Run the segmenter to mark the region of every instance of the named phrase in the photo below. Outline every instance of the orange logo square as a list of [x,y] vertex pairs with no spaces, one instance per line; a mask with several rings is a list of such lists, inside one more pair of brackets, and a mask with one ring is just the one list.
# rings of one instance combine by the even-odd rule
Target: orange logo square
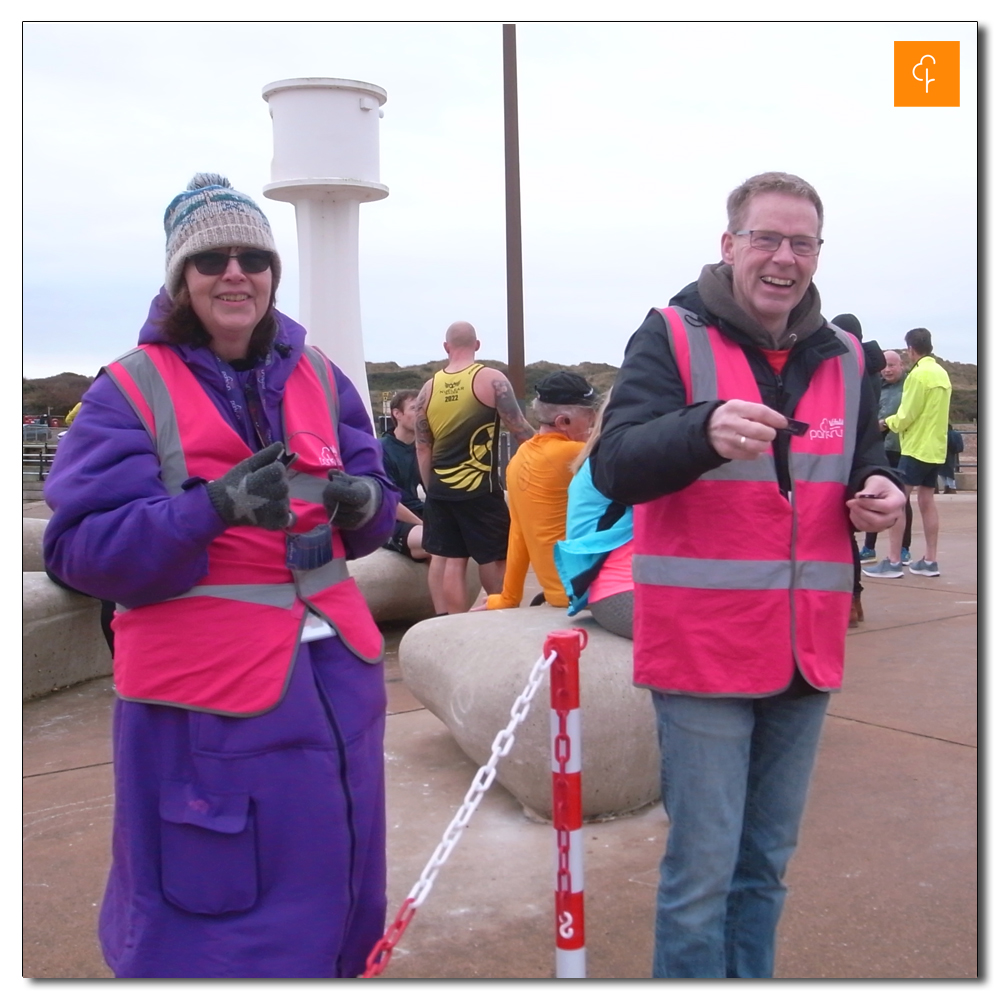
[[959,41],[894,41],[894,107],[960,107],[959,92]]

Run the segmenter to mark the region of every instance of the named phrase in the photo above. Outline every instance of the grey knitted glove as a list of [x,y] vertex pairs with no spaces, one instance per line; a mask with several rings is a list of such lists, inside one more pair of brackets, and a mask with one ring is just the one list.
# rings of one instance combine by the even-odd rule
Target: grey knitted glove
[[289,490],[284,466],[278,459],[285,447],[278,441],[237,464],[220,478],[207,484],[207,490],[214,507],[224,521],[230,526],[256,526],[271,530],[280,530],[286,527],[290,519]]
[[332,470],[328,473],[329,483],[324,487],[323,502],[334,526],[347,530],[359,528],[371,520],[381,504],[382,490],[377,480],[366,476],[352,476],[340,470]]

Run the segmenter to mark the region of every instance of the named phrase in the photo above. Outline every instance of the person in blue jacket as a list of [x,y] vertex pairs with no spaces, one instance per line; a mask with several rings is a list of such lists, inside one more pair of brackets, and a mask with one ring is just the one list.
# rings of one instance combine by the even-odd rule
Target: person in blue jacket
[[598,413],[593,430],[584,448],[573,462],[575,473],[569,487],[565,540],[557,541],[554,550],[554,561],[569,599],[568,616],[574,616],[587,607],[598,624],[617,635],[631,639],[633,632],[633,591],[631,567],[632,549],[632,508],[609,499],[594,487],[590,464],[590,454],[599,439],[605,401]]

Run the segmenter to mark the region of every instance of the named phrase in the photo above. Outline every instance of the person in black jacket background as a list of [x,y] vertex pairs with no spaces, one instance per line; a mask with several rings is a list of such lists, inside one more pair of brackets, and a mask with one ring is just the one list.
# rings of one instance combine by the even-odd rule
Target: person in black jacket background
[[[881,373],[886,366],[886,358],[877,341],[863,341],[862,326],[856,315],[847,313],[838,315],[831,321],[831,325],[852,334],[862,346],[865,360],[865,370],[877,404],[881,393]],[[861,597],[864,588],[861,583],[861,559],[856,534],[851,535],[854,558],[854,592],[849,627],[857,627],[864,619]]]

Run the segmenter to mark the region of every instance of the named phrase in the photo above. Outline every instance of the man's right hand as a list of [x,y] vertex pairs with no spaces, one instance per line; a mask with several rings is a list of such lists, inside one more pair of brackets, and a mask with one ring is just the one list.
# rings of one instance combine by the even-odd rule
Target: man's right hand
[[276,442],[239,463],[218,479],[207,483],[208,495],[221,518],[230,526],[253,526],[273,530],[280,530],[286,527],[290,519],[289,489],[284,465],[278,460],[284,449],[282,442]]
[[754,460],[768,450],[778,431],[789,426],[785,416],[761,403],[735,399],[724,402],[713,411],[707,425],[707,432],[710,444],[722,458],[737,460]]

